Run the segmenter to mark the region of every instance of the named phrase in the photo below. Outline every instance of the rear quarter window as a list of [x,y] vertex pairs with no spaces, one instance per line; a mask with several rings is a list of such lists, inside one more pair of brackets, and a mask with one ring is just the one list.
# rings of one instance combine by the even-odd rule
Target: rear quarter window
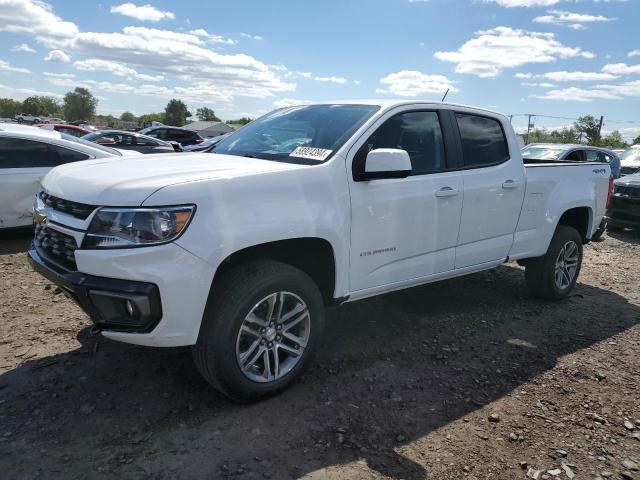
[[0,139],[0,168],[27,168],[52,167],[67,163],[89,159],[88,155],[56,145],[37,141],[17,138],[9,138],[5,137]]
[[509,156],[506,137],[501,124],[497,119],[472,114],[456,113],[456,119],[461,139],[463,154],[463,162],[465,167],[477,167],[495,165],[508,160]]

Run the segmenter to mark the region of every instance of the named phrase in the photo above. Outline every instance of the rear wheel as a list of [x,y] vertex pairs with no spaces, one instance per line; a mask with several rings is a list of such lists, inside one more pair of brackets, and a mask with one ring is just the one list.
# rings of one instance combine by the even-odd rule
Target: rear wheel
[[321,337],[324,326],[324,306],[319,289],[307,274],[289,265],[273,261],[258,261],[242,265],[225,274],[220,280],[207,306],[197,344],[193,348],[193,355],[197,367],[206,380],[223,393],[234,400],[242,402],[256,401],[278,393],[289,386],[301,373],[314,355]]
[[545,255],[541,257],[530,260],[526,266],[525,275],[528,288],[532,295],[549,300],[559,300],[566,297],[574,287],[580,272],[583,254],[582,239],[577,230],[569,226],[559,225]]

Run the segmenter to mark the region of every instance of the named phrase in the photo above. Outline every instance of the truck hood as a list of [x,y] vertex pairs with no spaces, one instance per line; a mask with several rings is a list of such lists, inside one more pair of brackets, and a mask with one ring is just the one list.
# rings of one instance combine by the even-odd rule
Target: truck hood
[[638,156],[627,159],[621,161],[621,167],[640,167],[640,156]]
[[207,153],[170,153],[122,158],[111,157],[67,164],[52,169],[42,181],[43,188],[52,195],[77,202],[92,205],[125,206],[140,206],[152,193],[166,186],[193,181],[226,179],[227,180],[240,176],[304,168],[308,168],[302,165],[228,155]]

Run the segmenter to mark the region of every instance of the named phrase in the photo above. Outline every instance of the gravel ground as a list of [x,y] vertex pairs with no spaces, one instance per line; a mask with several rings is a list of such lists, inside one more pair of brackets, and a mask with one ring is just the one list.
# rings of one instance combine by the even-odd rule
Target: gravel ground
[[227,401],[201,380],[192,363],[188,349],[154,349],[116,343],[89,333],[90,322],[83,312],[27,266],[25,255],[30,233],[6,233],[0,239],[0,477],[4,479],[43,478],[164,478],[452,479],[603,478],[640,480],[640,241],[630,231],[587,246],[579,285],[568,299],[555,304],[538,301],[527,296],[522,270],[515,265],[350,304],[330,312],[325,344],[317,361],[300,382],[280,396],[255,405],[240,406]]

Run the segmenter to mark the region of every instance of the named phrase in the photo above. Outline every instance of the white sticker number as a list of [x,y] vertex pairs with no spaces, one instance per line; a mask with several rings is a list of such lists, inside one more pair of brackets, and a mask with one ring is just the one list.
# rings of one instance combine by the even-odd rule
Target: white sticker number
[[319,161],[323,161],[333,152],[330,150],[319,148],[307,147],[299,146],[289,154],[292,157],[305,158]]

